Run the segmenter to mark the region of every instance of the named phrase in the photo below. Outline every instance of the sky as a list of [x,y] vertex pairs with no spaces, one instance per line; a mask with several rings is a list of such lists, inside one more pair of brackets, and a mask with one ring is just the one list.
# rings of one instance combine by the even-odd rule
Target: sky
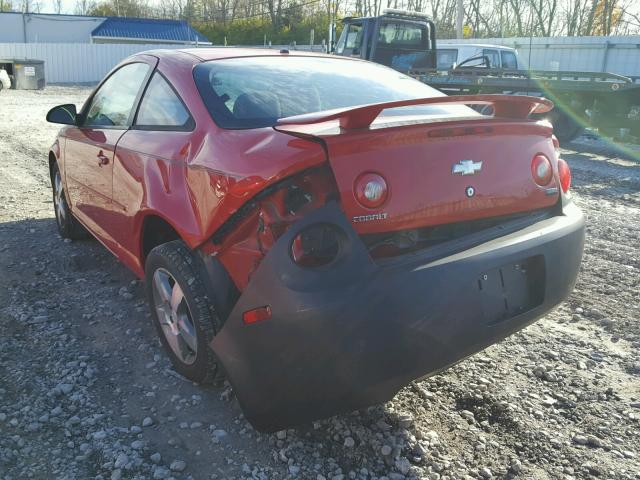
[[[41,13],[56,13],[53,0],[39,0],[41,5]],[[76,0],[62,0],[62,13],[66,13],[70,14],[75,12]]]
[[[62,13],[72,14],[75,12],[76,2],[78,0],[62,0]],[[54,0],[39,0],[41,7],[41,13],[55,13]],[[640,14],[640,1],[631,3],[630,11],[636,14]],[[157,0],[150,0],[149,3],[152,4],[156,3]]]
[[[40,12],[43,13],[56,13],[53,0],[35,0],[40,2],[41,7]],[[62,0],[62,12],[60,13],[72,14],[75,12],[76,4],[77,0]],[[146,3],[153,5],[157,0],[151,0]],[[14,0],[14,4],[19,2]]]

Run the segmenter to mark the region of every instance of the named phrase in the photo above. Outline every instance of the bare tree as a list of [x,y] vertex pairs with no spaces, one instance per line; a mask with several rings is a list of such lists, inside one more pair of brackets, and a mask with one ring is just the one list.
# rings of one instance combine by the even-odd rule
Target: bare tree
[[336,20],[341,9],[342,5],[341,0],[324,0],[324,8],[326,9],[326,13],[329,19]]
[[267,0],[266,3],[271,21],[272,26],[276,29],[280,27],[280,25],[282,14],[282,0]]
[[25,13],[39,13],[41,9],[41,5],[39,1],[37,0],[22,0],[21,5],[21,11]]
[[[311,0],[76,0],[76,14],[86,14],[92,11],[110,15],[137,16],[184,19],[205,24],[219,24],[226,28],[235,21],[260,17],[275,30],[314,16],[335,19],[348,15],[365,16],[379,15],[384,8],[398,8],[424,12],[434,20],[439,38],[446,38],[455,36],[456,0],[319,0],[315,3]],[[640,0],[464,0],[465,8],[464,24],[475,38],[484,37],[582,35],[595,35],[630,34],[640,32]],[[23,10],[34,11],[41,0],[20,0],[19,6]],[[62,0],[52,0],[56,12],[61,10]],[[0,0],[0,9],[7,9],[6,5],[13,0]]]
[[87,15],[90,9],[92,9],[94,5],[94,2],[90,0],[77,0],[76,2],[75,13],[79,15]]

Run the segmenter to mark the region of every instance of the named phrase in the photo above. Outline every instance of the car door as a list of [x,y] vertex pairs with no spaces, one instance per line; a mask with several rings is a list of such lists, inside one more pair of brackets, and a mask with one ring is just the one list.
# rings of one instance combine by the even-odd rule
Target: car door
[[111,74],[99,87],[86,104],[79,117],[79,126],[68,129],[65,150],[65,179],[74,215],[104,241],[108,242],[111,230],[108,226],[111,207],[113,164],[115,146],[131,124],[136,105],[153,66],[142,61],[136,61],[124,65]]
[[486,57],[489,61],[489,68],[500,68],[500,57],[497,49],[483,49],[482,55]]
[[501,52],[502,68],[510,70],[517,70],[519,67],[516,54],[514,52],[506,50],[502,50]]
[[114,162],[113,191],[114,224],[113,233],[120,258],[134,269],[143,268],[139,261],[139,226],[135,221],[136,214],[147,208],[155,209],[168,200],[174,205],[186,205],[191,201],[188,192],[182,186],[186,162],[191,150],[195,122],[183,100],[167,78],[157,69],[150,80],[140,101],[135,119],[131,127],[122,137],[117,146]]

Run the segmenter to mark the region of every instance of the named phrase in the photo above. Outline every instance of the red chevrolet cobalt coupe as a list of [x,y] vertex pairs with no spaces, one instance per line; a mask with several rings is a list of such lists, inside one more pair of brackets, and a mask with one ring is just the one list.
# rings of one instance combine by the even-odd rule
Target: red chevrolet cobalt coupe
[[[73,104],[56,107],[47,114],[48,121],[65,124],[48,156],[60,236],[74,239],[88,230],[145,282],[156,328],[177,372],[198,383],[224,373],[231,383],[248,419],[259,429],[269,431],[386,401],[410,381],[437,372],[530,324],[568,296],[574,284],[583,252],[584,218],[569,196],[570,170],[559,155],[550,125],[538,118],[553,106],[549,101],[533,97],[496,95],[448,97],[421,83],[386,67],[358,60],[282,50],[196,49],[145,52],[128,58],[107,75],[78,113]],[[478,106],[491,105],[492,116],[477,114]]]

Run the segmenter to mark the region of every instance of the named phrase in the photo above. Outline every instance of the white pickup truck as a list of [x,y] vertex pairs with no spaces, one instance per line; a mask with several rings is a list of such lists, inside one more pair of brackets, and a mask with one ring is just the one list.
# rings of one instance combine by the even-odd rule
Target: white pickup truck
[[437,71],[449,70],[471,59],[478,59],[465,63],[466,66],[479,66],[487,59],[489,63],[488,68],[497,68],[509,70],[514,70],[523,69],[524,67],[518,57],[517,51],[513,48],[504,46],[484,44],[459,44],[439,42],[437,48]]

